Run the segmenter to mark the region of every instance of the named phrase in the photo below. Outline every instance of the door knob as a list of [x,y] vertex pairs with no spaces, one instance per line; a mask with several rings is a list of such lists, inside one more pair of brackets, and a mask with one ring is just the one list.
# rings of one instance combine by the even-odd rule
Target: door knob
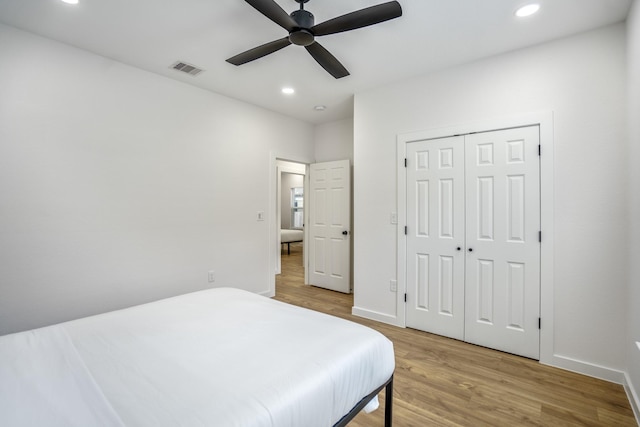
[[473,248],[469,248],[468,250],[469,252],[473,252]]
[[347,234],[348,236],[349,232],[345,230],[345,231],[342,232],[342,234],[346,236]]
[[461,247],[457,247],[456,249],[457,251],[461,251]]

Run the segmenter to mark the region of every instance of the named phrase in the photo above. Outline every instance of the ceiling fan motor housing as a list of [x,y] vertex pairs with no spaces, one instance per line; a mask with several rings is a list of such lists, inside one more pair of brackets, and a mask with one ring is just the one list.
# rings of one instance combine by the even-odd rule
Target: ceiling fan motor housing
[[309,29],[314,26],[314,14],[305,10],[301,9],[293,12],[290,15],[299,27],[295,29],[289,34],[289,39],[293,44],[301,46],[308,46],[314,42],[314,35]]

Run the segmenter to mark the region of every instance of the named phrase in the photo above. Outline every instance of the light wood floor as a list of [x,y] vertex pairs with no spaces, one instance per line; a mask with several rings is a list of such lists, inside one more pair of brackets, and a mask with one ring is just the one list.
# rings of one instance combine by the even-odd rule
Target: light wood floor
[[[396,355],[396,367],[394,383],[394,427],[421,426],[637,426],[630,405],[622,386],[543,365],[535,361],[415,330],[399,328],[352,316],[353,296],[304,285],[304,271],[302,265],[302,246],[297,244],[291,246],[291,256],[284,249],[282,257],[283,273],[276,279],[276,299],[358,322],[376,329],[393,341]],[[371,414],[360,413],[349,425],[355,427],[375,427],[384,425],[383,390],[380,409]]]

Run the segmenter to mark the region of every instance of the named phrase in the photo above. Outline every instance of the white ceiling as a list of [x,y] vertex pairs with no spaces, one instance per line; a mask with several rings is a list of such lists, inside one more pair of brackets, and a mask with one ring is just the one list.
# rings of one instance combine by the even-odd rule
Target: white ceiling
[[[302,47],[293,45],[253,62],[237,67],[227,63],[225,59],[254,47],[286,36],[286,31],[262,15],[242,0],[80,0],[79,5],[69,5],[57,0],[0,0],[0,22],[63,42],[139,68],[273,110],[312,123],[323,123],[353,116],[353,94],[378,86],[443,68],[562,37],[625,20],[632,0],[536,0],[543,7],[537,15],[523,19],[514,17],[515,8],[530,2],[526,0],[399,0],[403,10],[403,17],[366,28],[317,38],[352,74],[337,81],[323,70]],[[362,8],[382,3],[388,0],[311,0],[304,7],[315,15],[316,23]],[[207,70],[194,78],[169,68],[175,61],[183,61]],[[288,13],[300,6],[293,0],[275,0]],[[295,87],[296,94],[285,97],[280,91],[283,86]],[[324,112],[314,111],[315,104],[328,106]]]

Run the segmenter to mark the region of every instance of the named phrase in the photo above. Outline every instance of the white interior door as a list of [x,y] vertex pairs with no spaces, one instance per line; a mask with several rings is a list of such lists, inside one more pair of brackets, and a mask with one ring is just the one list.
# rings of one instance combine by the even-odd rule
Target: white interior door
[[464,270],[465,254],[462,250],[464,246],[464,136],[411,143],[407,149],[407,273],[407,301],[406,322],[407,326],[462,340],[464,329]]
[[408,143],[406,148],[407,154],[407,291],[406,322],[407,326],[528,357],[539,359],[540,267],[540,225],[539,126],[532,126]]
[[308,243],[309,259],[308,277],[309,284],[346,293],[351,293],[350,272],[350,202],[351,198],[350,181],[350,160],[332,162],[314,164],[310,165],[309,182],[309,235]]
[[466,186],[467,192],[466,207],[467,261],[465,286],[466,307],[465,341],[532,358],[539,359],[540,248],[539,237],[540,226],[539,133],[539,127],[527,127],[466,135]]

